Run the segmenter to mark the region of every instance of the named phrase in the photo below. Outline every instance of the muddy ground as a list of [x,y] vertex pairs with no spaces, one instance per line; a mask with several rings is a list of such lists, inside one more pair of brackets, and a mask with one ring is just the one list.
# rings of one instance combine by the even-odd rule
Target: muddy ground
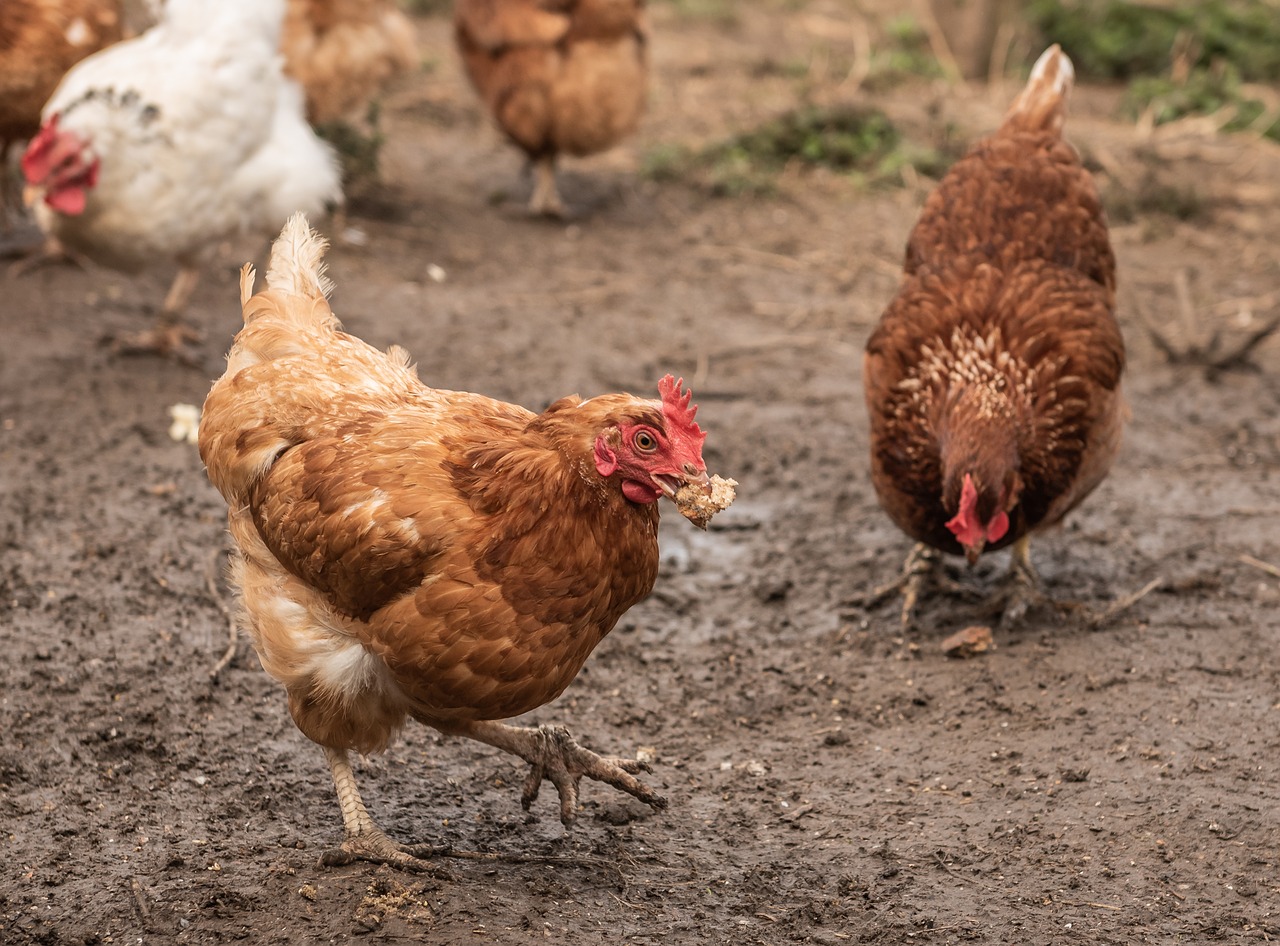
[[[694,182],[648,180],[641,158],[670,144],[702,144],[810,98],[874,100],[922,138],[947,123],[967,138],[990,130],[1015,86],[960,88],[937,82],[851,92],[848,67],[856,41],[844,7],[832,3],[752,5],[701,17],[656,5],[652,108],[640,134],[616,152],[569,166],[563,189],[581,217],[567,226],[526,220],[518,160],[484,121],[459,75],[443,17],[420,20],[426,70],[389,99],[383,184],[357,194],[331,260],[339,315],[373,344],[405,344],[429,384],[472,389],[537,407],[566,392],[645,391],[667,370],[692,379],[712,470],[741,480],[740,500],[703,535],[668,513],[659,588],[608,637],[566,695],[528,720],[568,724],[585,745],[623,755],[649,745],[671,809],[657,814],[597,783],[585,784],[580,822],[564,831],[547,796],[526,816],[518,803],[522,766],[494,750],[420,729],[357,769],[374,814],[395,837],[438,845],[449,880],[317,863],[341,827],[322,753],[300,735],[247,645],[217,685],[207,677],[225,642],[222,508],[191,445],[170,440],[168,405],[201,402],[239,318],[234,269],[258,244],[229,248],[196,292],[191,317],[208,331],[200,368],[112,355],[99,337],[144,326],[171,275],[49,269],[18,279],[0,269],[0,939],[5,943],[762,943],[1245,943],[1280,938],[1280,580],[1257,563],[1280,563],[1280,342],[1273,338],[1239,371],[1167,363],[1142,321],[1158,322],[1181,350],[1217,331],[1234,343],[1276,310],[1280,294],[1280,148],[1193,122],[1151,133],[1117,116],[1117,90],[1081,88],[1069,128],[1115,206],[1155,185],[1196,199],[1191,220],[1139,208],[1115,219],[1134,418],[1114,472],[1067,526],[1032,550],[1051,592],[1098,609],[1160,577],[1164,587],[1096,630],[1076,615],[1034,610],[1022,626],[996,630],[996,650],[971,660],[946,659],[940,640],[984,615],[970,602],[929,598],[913,631],[900,632],[893,602],[861,609],[855,597],[895,574],[910,545],[878,509],[867,472],[859,351],[895,284],[904,239],[931,182],[869,190],[831,172],[787,170],[772,197],[716,198]],[[1000,553],[963,579],[986,589],[1006,566]]]

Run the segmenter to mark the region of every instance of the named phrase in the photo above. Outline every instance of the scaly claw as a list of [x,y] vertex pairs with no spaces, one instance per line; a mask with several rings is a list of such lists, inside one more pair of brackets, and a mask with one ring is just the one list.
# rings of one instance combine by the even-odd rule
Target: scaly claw
[[176,322],[169,324],[161,324],[150,330],[121,336],[112,341],[112,349],[117,354],[134,354],[149,353],[172,357],[179,362],[191,366],[199,366],[197,354],[187,344],[203,341],[203,333],[191,327]]
[[324,866],[344,866],[360,860],[383,864],[399,869],[433,876],[442,880],[453,880],[451,874],[413,853],[415,846],[401,845],[394,842],[383,832],[375,828],[369,832],[348,835],[339,848],[322,852],[320,863]]
[[542,726],[536,731],[539,747],[536,757],[529,760],[531,767],[524,783],[521,800],[526,811],[537,797],[544,778],[552,782],[559,793],[562,823],[568,825],[576,819],[580,781],[583,776],[608,784],[625,792],[657,810],[666,809],[668,801],[634,776],[639,773],[652,773],[652,767],[640,760],[602,757],[576,743],[566,728],[558,726]]

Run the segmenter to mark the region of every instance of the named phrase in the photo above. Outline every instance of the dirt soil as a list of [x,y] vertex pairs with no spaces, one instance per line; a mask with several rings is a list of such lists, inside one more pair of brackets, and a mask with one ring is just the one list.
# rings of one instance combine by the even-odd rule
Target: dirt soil
[[[1258,346],[1250,367],[1217,372],[1166,360],[1144,327],[1156,322],[1181,351],[1217,332],[1232,345],[1276,311],[1280,295],[1280,148],[1192,121],[1150,132],[1118,117],[1116,89],[1078,89],[1069,128],[1110,197],[1192,193],[1198,209],[1188,221],[1143,207],[1114,217],[1134,419],[1114,472],[1061,531],[1036,543],[1032,554],[1051,592],[1099,611],[1158,577],[1163,587],[1095,629],[1079,614],[1034,609],[1020,626],[995,629],[994,649],[962,661],[943,656],[945,636],[987,619],[978,604],[935,595],[903,634],[894,601],[863,609],[856,597],[895,576],[910,545],[878,508],[868,475],[860,348],[896,283],[905,238],[931,181],[870,190],[831,172],[787,169],[773,197],[716,198],[695,182],[647,180],[641,158],[659,147],[710,142],[799,101],[874,101],[919,136],[947,124],[966,140],[993,128],[1014,84],[962,88],[940,82],[854,91],[848,70],[857,38],[840,3],[747,3],[701,18],[656,4],[651,112],[638,136],[610,154],[569,165],[563,191],[580,216],[568,225],[527,220],[518,158],[489,126],[460,76],[443,15],[420,20],[426,70],[388,100],[382,185],[358,190],[330,260],[345,325],[377,345],[406,345],[429,384],[483,392],[538,408],[566,392],[649,391],[666,370],[685,375],[700,401],[710,469],[741,481],[739,501],[703,535],[669,512],[662,528],[663,568],[655,593],[626,616],[564,696],[527,720],[568,725],[584,744],[606,753],[657,752],[653,780],[672,800],[659,814],[598,783],[585,783],[579,823],[563,830],[550,788],[527,815],[519,805],[523,766],[495,750],[414,727],[386,755],[360,762],[357,774],[375,816],[398,839],[435,844],[448,879],[317,862],[341,829],[323,754],[299,734],[247,644],[217,684],[207,674],[225,646],[224,509],[190,444],[169,439],[169,405],[201,403],[239,319],[235,267],[261,245],[228,247],[197,291],[190,317],[207,331],[199,368],[111,353],[99,337],[146,325],[173,272],[163,266],[135,280],[105,270],[45,269],[20,278],[0,269],[0,940],[4,943],[725,943],[1254,943],[1280,938],[1280,576],[1280,486],[1280,339]],[[1007,565],[1000,553],[959,579],[988,591]]]

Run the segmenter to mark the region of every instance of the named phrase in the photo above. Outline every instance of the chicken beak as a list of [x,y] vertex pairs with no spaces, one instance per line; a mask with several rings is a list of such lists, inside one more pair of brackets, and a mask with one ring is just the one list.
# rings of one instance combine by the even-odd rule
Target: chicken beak
[[33,185],[28,185],[23,188],[22,197],[24,206],[29,209],[34,207],[40,199],[42,193],[42,189]]
[[975,542],[969,545],[965,546],[965,555],[970,566],[976,565],[985,546],[985,539],[979,537]]
[[710,477],[706,470],[690,472],[687,469],[682,479],[685,486],[691,486],[699,488],[709,496],[712,491],[712,487]]
[[697,471],[688,466],[680,473],[673,473],[655,474],[652,478],[663,494],[674,501],[676,494],[687,486],[699,487],[710,496],[712,488],[709,474],[705,470]]

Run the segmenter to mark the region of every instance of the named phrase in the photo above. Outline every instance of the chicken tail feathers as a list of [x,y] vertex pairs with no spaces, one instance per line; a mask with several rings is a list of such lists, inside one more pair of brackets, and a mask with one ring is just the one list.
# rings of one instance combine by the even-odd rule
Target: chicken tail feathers
[[1055,43],[1047,49],[1034,64],[1026,86],[1013,102],[1006,115],[1001,131],[1006,133],[1015,132],[1047,132],[1060,136],[1066,117],[1066,105],[1074,78],[1074,69],[1070,60]]
[[309,224],[304,214],[298,211],[288,220],[272,247],[271,257],[266,280],[268,288],[314,299],[327,298],[333,288],[333,283],[325,274],[324,253],[328,244]]
[[247,304],[252,297],[256,276],[256,272],[252,263],[246,262],[242,267],[240,277],[240,297],[242,308]]
[[255,275],[253,265],[247,264],[241,270],[240,293],[245,329],[237,335],[228,358],[228,374],[233,375],[249,365],[312,352],[328,343],[334,331],[341,328],[326,299],[334,284],[325,275],[324,253],[328,243],[310,227],[303,213],[296,213],[290,218],[273,244],[264,291],[254,295]]

